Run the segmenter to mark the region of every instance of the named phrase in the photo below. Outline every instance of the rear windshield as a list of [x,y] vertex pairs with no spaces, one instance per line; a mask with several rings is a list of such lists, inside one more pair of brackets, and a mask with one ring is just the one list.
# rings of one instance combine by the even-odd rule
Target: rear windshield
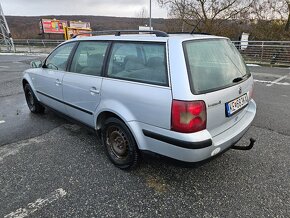
[[218,90],[235,84],[235,82],[244,80],[250,76],[250,73],[243,60],[240,54],[233,44],[229,40],[225,39],[211,39],[207,40],[193,40],[184,42],[184,49],[187,65],[189,77],[190,82],[193,93],[198,94],[206,93],[212,91]]

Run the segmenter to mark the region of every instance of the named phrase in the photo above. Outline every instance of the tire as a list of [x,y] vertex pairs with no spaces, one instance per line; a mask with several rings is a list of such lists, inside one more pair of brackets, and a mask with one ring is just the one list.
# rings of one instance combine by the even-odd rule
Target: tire
[[106,150],[106,154],[113,164],[119,168],[125,170],[130,170],[136,168],[136,167],[140,161],[140,156],[135,139],[127,126],[120,120],[116,118],[112,117],[104,121],[101,133],[102,133],[102,140]]
[[27,84],[24,86],[24,90],[26,101],[30,111],[33,113],[43,113],[45,109],[39,102],[35,96],[32,89],[29,84]]

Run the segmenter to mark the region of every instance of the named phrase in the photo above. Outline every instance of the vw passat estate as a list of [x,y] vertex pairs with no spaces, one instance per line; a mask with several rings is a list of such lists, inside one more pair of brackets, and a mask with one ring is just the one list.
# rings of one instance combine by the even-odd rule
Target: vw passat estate
[[28,106],[32,113],[44,113],[45,107],[49,107],[86,125],[95,129],[103,144],[110,160],[118,167],[124,169],[132,168],[139,162],[141,151],[148,151],[186,162],[199,162],[210,158],[230,148],[245,150],[254,145],[253,138],[249,146],[239,147],[235,145],[249,128],[256,114],[256,105],[253,99],[253,78],[237,49],[228,38],[207,35],[189,34],[169,34],[159,31],[146,31],[151,34],[123,34],[131,31],[115,31],[113,35],[101,35],[89,37],[76,38],[61,44],[42,62],[32,62],[32,69],[25,70],[23,80],[23,86]]

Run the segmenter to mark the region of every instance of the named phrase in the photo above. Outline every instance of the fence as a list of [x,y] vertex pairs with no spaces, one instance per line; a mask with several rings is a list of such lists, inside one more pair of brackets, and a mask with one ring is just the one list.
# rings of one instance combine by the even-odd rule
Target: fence
[[[247,63],[266,65],[283,66],[290,66],[290,41],[233,41],[234,45],[237,47]],[[15,48],[15,52],[36,53],[49,53],[54,47],[63,42],[63,40],[35,40],[30,39],[26,40],[14,40]],[[6,50],[5,46],[0,46],[0,51],[4,52]]]
[[248,41],[250,42],[242,41],[233,41],[236,47],[237,47],[247,63],[266,65],[283,66],[290,66],[290,41]]
[[[47,53],[51,52],[52,49],[64,41],[62,40],[47,40],[29,39],[25,40],[19,39],[15,40],[14,41],[14,45],[15,49],[14,52],[25,53]],[[7,50],[5,46],[4,45],[0,45],[0,51],[2,52],[6,52]]]

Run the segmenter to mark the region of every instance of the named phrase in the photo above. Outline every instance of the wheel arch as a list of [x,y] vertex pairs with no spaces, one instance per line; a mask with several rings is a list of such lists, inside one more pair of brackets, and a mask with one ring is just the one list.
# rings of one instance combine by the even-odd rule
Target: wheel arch
[[36,92],[36,90],[33,84],[31,77],[30,78],[29,74],[25,73],[25,75],[24,75],[22,80],[23,90],[26,84],[29,84],[33,91],[33,92],[39,102],[39,98]]
[[[97,109],[94,114],[95,116],[96,123],[95,129],[98,130],[103,121],[110,116],[118,118],[128,126],[130,126],[128,122],[136,120],[136,119],[133,113],[128,106],[121,102],[121,101],[114,99],[109,99],[103,98],[97,108]],[[131,133],[132,131],[130,127]]]
[[23,89],[27,83],[28,85],[29,83],[25,78],[22,80]]
[[102,111],[102,112],[98,114],[96,121],[96,130],[102,129],[101,128],[101,127],[104,121],[109,118],[112,117],[114,117],[120,120],[125,123],[126,123],[122,118],[115,113],[111,111]]
[[105,111],[101,111],[97,116],[96,121],[96,128],[97,134],[100,138],[101,132],[102,123],[107,119],[111,117],[114,117],[118,119],[124,123],[128,128],[133,136],[134,139],[139,149],[140,149],[140,141],[137,139],[140,139],[136,136],[138,136],[134,130],[134,126],[130,125],[131,123],[127,121],[124,117],[117,113],[118,112],[107,110],[103,110]]

